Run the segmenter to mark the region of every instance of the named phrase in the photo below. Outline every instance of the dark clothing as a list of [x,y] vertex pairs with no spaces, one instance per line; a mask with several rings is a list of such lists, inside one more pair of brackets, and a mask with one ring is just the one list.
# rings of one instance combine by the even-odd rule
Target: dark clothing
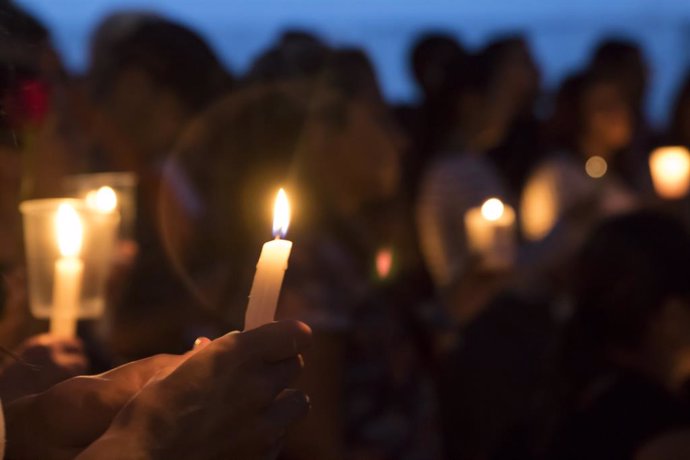
[[555,439],[554,449],[550,458],[560,460],[581,459],[594,460],[632,460],[639,449],[654,438],[669,431],[690,427],[690,406],[687,402],[676,397],[657,384],[640,375],[624,372],[599,383],[600,388],[596,393],[582,408],[566,421],[561,432]]

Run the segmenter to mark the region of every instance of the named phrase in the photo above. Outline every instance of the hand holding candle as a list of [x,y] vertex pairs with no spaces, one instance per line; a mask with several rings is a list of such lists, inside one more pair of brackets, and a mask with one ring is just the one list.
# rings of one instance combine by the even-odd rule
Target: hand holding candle
[[284,276],[293,242],[282,239],[286,234],[290,218],[290,208],[284,189],[279,189],[274,208],[273,232],[275,239],[264,244],[260,256],[250,294],[245,319],[245,330],[250,330],[273,321]]

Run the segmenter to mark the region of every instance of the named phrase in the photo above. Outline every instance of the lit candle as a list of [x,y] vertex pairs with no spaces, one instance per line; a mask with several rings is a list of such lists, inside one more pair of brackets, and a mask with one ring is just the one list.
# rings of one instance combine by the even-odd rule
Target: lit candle
[[515,213],[511,206],[506,205],[497,198],[490,198],[484,202],[482,206],[468,210],[465,216],[465,222],[468,246],[471,252],[479,257],[480,266],[484,269],[495,270],[507,269],[512,266],[515,254]]
[[658,195],[666,199],[676,199],[684,197],[690,189],[690,153],[686,148],[678,146],[659,148],[652,152],[649,162],[654,187]]
[[280,189],[275,202],[274,211],[273,233],[275,239],[264,244],[261,252],[251,290],[245,317],[245,330],[250,330],[273,321],[284,276],[292,246],[292,242],[284,239],[290,220],[290,207],[284,190]]
[[81,250],[83,235],[83,226],[77,211],[69,204],[61,204],[58,209],[55,219],[57,242],[61,257],[55,262],[55,272],[53,292],[53,307],[51,313],[50,329],[52,334],[63,337],[71,337],[75,336],[79,307],[83,272],[83,262],[79,256]]
[[102,213],[107,213],[114,212],[118,205],[118,200],[116,192],[110,186],[103,186],[98,189],[88,192],[85,198],[86,203],[88,207]]

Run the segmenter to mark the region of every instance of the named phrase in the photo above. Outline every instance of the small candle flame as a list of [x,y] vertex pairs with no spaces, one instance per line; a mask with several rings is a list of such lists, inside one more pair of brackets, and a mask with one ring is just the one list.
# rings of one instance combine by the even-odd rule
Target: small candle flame
[[481,213],[484,218],[490,221],[495,221],[499,220],[502,216],[504,212],[504,205],[500,199],[496,198],[490,198],[484,202],[481,208]]
[[83,236],[83,226],[80,217],[74,207],[69,204],[64,203],[59,206],[55,218],[55,223],[58,247],[60,252],[63,257],[74,257],[78,255],[81,249]]
[[103,213],[108,213],[112,212],[117,208],[118,200],[116,192],[110,186],[103,186],[96,190],[91,191],[87,194],[86,199],[87,205],[91,208]]
[[274,210],[273,231],[273,235],[277,238],[284,238],[288,229],[290,221],[290,206],[285,191],[281,188],[278,193],[275,201]]

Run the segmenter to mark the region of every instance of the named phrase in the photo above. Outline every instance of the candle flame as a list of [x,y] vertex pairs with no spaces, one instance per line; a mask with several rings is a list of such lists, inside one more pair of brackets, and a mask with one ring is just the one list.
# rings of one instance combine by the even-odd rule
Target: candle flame
[[102,186],[97,190],[93,190],[88,193],[86,197],[87,205],[91,208],[103,213],[108,213],[112,212],[117,208],[118,200],[116,192],[110,186]]
[[288,229],[290,221],[290,206],[285,191],[281,188],[278,193],[275,201],[274,210],[273,231],[273,235],[278,238],[284,238]]
[[650,155],[650,164],[654,185],[660,195],[666,198],[680,198],[687,194],[690,187],[690,152],[684,147],[676,146],[678,147],[663,147],[656,150]]
[[69,204],[63,203],[59,207],[56,214],[55,221],[58,247],[60,252],[63,257],[74,257],[78,255],[81,249],[83,236],[83,226],[80,217],[74,207]]
[[502,216],[504,212],[504,205],[500,199],[496,198],[490,198],[484,202],[481,208],[481,213],[484,218],[490,221],[495,221],[499,220]]

